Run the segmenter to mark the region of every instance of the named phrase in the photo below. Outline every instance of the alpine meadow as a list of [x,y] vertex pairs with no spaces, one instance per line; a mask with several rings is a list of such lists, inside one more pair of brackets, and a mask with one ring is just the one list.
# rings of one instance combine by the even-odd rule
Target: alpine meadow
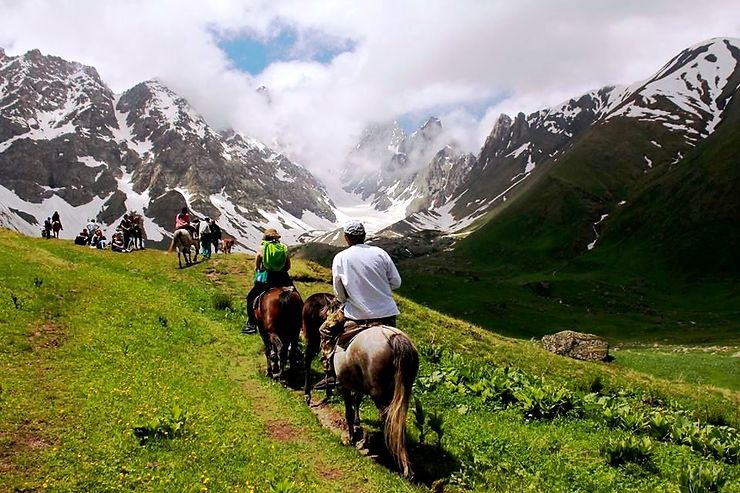
[[740,492],[740,6],[730,0],[627,2],[422,2],[173,2],[10,2],[0,23],[0,492],[357,492]]

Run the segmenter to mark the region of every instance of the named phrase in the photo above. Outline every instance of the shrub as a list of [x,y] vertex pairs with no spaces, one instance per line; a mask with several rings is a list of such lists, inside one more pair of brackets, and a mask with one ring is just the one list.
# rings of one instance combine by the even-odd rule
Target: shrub
[[220,311],[227,311],[225,310],[233,311],[233,305],[232,300],[230,296],[224,293],[215,293],[212,297],[212,306],[215,310]]
[[608,464],[612,466],[620,466],[629,463],[634,463],[646,467],[652,467],[653,447],[652,441],[648,437],[638,438],[631,436],[627,438],[617,439],[610,439],[601,449],[602,454],[605,455]]
[[720,491],[727,478],[724,470],[721,466],[711,465],[699,465],[695,466],[690,466],[683,469],[679,477],[679,489],[681,493],[714,493]]

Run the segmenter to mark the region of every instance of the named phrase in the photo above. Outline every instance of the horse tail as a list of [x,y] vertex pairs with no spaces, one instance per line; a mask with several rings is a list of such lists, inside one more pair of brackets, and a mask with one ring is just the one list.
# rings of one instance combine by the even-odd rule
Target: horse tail
[[177,235],[177,231],[175,231],[170,245],[167,251],[169,253],[170,253],[174,252],[175,248],[175,241],[178,236]]
[[279,296],[279,301],[281,313],[285,318],[283,319],[287,327],[291,327],[291,330],[295,330],[295,336],[298,337],[298,333],[301,329],[303,301],[295,287],[290,287],[282,291]]
[[409,338],[402,334],[394,334],[389,337],[389,342],[393,355],[393,361],[395,369],[394,392],[391,402],[386,409],[384,430],[387,448],[401,469],[405,478],[411,475],[410,463],[405,443],[406,419],[412,387],[418,371],[419,363],[418,353]]

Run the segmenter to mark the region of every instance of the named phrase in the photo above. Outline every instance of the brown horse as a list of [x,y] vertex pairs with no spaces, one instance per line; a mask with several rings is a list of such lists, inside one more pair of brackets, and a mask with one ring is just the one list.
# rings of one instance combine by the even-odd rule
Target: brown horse
[[265,346],[265,354],[267,362],[267,375],[275,379],[279,379],[285,370],[289,351],[290,357],[291,370],[295,369],[300,359],[300,352],[298,344],[303,304],[302,298],[293,286],[273,288],[260,295],[255,302],[255,318]]
[[234,239],[232,238],[227,238],[222,241],[222,246],[221,248],[223,253],[228,254],[232,253],[232,249],[234,245]]
[[[302,316],[302,335],[306,346],[305,349],[304,361],[305,375],[304,394],[307,403],[311,404],[311,365],[313,360],[318,353],[320,348],[320,338],[319,329],[326,318],[331,305],[337,302],[334,295],[327,293],[317,293],[310,296],[304,304]],[[327,386],[327,396],[331,396],[331,386]]]
[[191,258],[191,247],[195,247],[195,261],[197,264],[198,248],[197,240],[194,240],[189,231],[185,229],[177,229],[173,235],[172,241],[168,251],[170,253],[176,249],[178,254],[178,263],[180,268],[182,269],[181,253],[185,259],[186,265],[190,265],[194,262]]
[[[356,444],[362,437],[359,413],[360,404],[365,395],[369,395],[380,412],[387,447],[405,477],[410,477],[412,473],[405,442],[406,419],[412,387],[418,372],[419,364],[418,352],[407,335],[397,328],[381,325],[374,325],[356,335],[345,349],[338,347],[333,357],[334,366],[345,404],[345,414],[350,441]],[[309,298],[304,309],[303,331],[307,346],[306,363],[307,374],[305,392],[310,402],[310,388],[308,384],[308,370],[316,350],[312,344],[318,345],[318,329],[335,299],[333,295],[323,293]]]
[[60,230],[64,230],[63,229],[61,221],[57,220],[52,223],[52,227],[53,235],[55,238],[59,238],[59,234]]

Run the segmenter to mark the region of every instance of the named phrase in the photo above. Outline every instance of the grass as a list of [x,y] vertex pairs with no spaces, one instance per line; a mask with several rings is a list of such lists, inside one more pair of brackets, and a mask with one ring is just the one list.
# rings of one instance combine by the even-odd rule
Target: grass
[[[66,242],[43,242],[0,231],[0,244],[4,254],[0,275],[0,405],[0,491],[115,491],[133,489],[140,491],[265,491],[282,481],[289,481],[297,491],[415,491],[414,487],[341,445],[335,436],[322,429],[300,398],[262,377],[260,365],[264,365],[259,338],[241,336],[243,302],[239,298],[245,291],[248,276],[232,276],[229,269],[247,259],[235,256],[227,262],[210,262],[180,271],[173,257],[151,251],[125,255],[81,249]],[[182,433],[167,439],[154,439],[142,447],[133,430],[170,417],[177,408],[188,415]],[[240,310],[214,308],[213,294],[226,291]]]
[[722,387],[736,391],[740,391],[740,359],[736,355],[740,349],[736,347],[732,348],[713,347],[707,348],[690,348],[678,346],[660,346],[653,348],[635,348],[623,349],[613,353],[615,357],[615,363],[635,370],[678,382],[713,385],[718,387]]
[[[677,491],[682,470],[708,464],[721,469],[728,491],[740,488],[740,467],[702,456],[685,445],[655,442],[653,454],[654,471],[635,466],[611,467],[601,452],[604,443],[629,437],[629,432],[605,425],[600,419],[562,406],[556,413],[525,412],[519,404],[505,406],[444,385],[416,388],[414,395],[431,418],[424,446],[409,416],[411,456],[421,484],[408,484],[391,471],[341,445],[337,436],[322,428],[297,393],[265,379],[260,339],[241,335],[245,292],[251,283],[251,261],[242,255],[222,256],[180,271],[173,257],[150,251],[124,255],[78,248],[66,242],[35,240],[0,230],[0,244],[6,260],[0,266],[0,430],[0,490],[111,491],[134,489],[141,491],[425,491],[434,479],[448,482],[445,491]],[[569,360],[545,352],[534,342],[506,338],[399,297],[400,324],[420,348],[441,347],[466,364],[489,368],[513,367],[552,388],[564,388],[564,395],[582,399],[598,379],[601,394],[627,400],[632,406],[671,411],[682,409],[698,422],[721,421],[737,426],[738,392],[705,385],[672,382],[626,368],[620,364],[596,364]],[[302,296],[329,289],[327,270],[310,262],[296,260],[293,270]],[[421,381],[440,368],[440,363],[427,350],[422,358]],[[363,422],[376,432],[378,415],[369,400],[363,407]]]

